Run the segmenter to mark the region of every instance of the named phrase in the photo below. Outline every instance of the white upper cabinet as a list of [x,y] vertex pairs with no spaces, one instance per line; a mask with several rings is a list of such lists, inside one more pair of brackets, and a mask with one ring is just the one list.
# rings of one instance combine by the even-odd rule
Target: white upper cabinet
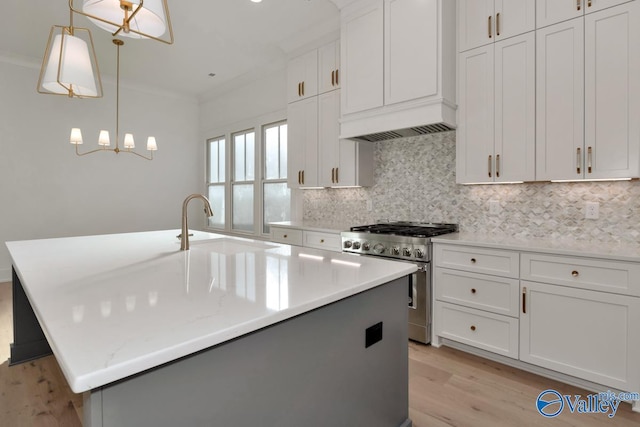
[[634,1],[540,29],[537,33],[537,85],[536,180],[562,180],[624,178],[638,177],[640,173],[640,128],[637,119],[640,115],[640,77],[638,73],[640,66],[639,2]]
[[464,52],[459,55],[459,126],[457,132],[457,183],[530,181],[535,179],[535,36],[533,31],[522,35]]
[[287,102],[294,102],[318,94],[318,53],[316,49],[303,55],[297,57],[289,61],[287,69]]
[[631,0],[536,0],[536,10],[537,8],[536,26],[539,28],[563,21],[582,16],[586,14],[598,11],[630,1]]
[[318,104],[317,97],[312,97],[288,104],[287,114],[288,130],[288,186],[291,188],[318,187]]
[[342,15],[341,32],[341,57],[342,73],[341,77],[343,85],[341,110],[345,114],[372,109],[383,105],[383,59],[383,4],[380,0]]
[[335,41],[318,48],[318,93],[321,94],[340,88],[340,45],[339,41]]
[[463,51],[471,49],[524,33],[535,29],[536,14],[535,10],[536,4],[535,0],[459,0],[458,5],[459,51]]
[[424,21],[430,17],[438,17],[439,1],[391,0],[386,0],[384,13],[385,23],[384,42],[385,62],[384,73],[385,105],[436,95],[438,91],[438,61],[433,59],[438,58],[439,34],[437,21],[433,20],[428,24]]

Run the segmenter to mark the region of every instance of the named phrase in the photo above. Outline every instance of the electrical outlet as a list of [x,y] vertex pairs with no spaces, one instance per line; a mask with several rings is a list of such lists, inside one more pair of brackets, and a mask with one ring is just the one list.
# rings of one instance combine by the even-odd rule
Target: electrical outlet
[[497,215],[499,214],[501,209],[500,202],[497,200],[490,200],[489,203],[489,213],[492,215]]
[[588,219],[598,219],[599,217],[599,203],[597,202],[586,202],[585,207],[585,218]]

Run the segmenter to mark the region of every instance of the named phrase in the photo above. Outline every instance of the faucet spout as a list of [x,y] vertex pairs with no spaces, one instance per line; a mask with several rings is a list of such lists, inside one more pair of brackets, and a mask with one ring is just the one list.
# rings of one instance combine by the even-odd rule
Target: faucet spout
[[180,237],[181,241],[181,250],[189,250],[189,236],[187,218],[187,209],[189,202],[193,199],[201,199],[204,204],[204,210],[208,217],[213,216],[213,211],[210,204],[209,200],[204,196],[200,194],[192,194],[184,200],[182,208],[182,228]]

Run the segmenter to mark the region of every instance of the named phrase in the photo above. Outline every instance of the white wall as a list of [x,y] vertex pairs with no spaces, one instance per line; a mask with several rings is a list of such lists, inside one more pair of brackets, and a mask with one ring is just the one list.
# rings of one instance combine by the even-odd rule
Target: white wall
[[[134,133],[139,151],[145,152],[146,135],[156,136],[159,148],[152,162],[128,154],[100,153],[78,158],[68,140],[71,127],[82,127],[85,142],[80,151],[97,148],[97,133],[101,128],[109,129],[113,145],[115,130],[115,84],[104,80],[104,97],[100,99],[70,99],[66,97],[37,94],[36,89],[39,69],[32,66],[4,61],[0,60],[0,281],[10,280],[11,262],[4,241],[175,228],[179,228],[182,201],[190,193],[203,191],[202,141],[198,137],[198,101],[163,93],[154,93],[128,88],[121,81],[120,115],[121,138],[125,131]],[[192,228],[204,226],[204,215],[197,215],[195,207],[189,221]]]

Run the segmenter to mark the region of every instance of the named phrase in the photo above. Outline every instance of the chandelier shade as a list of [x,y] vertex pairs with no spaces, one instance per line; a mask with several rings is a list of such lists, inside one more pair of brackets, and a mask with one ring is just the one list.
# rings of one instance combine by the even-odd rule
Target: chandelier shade
[[70,97],[87,98],[97,98],[102,96],[102,85],[90,30],[84,28],[52,26],[44,55],[38,85],[38,92],[46,94],[66,95]]
[[[119,36],[133,38],[149,38],[169,44],[173,44],[173,33],[167,4],[167,0],[83,0],[81,9],[74,9],[73,0],[69,0],[71,10],[86,17],[99,27],[109,32],[114,36]],[[168,32],[168,37],[162,38]]]

